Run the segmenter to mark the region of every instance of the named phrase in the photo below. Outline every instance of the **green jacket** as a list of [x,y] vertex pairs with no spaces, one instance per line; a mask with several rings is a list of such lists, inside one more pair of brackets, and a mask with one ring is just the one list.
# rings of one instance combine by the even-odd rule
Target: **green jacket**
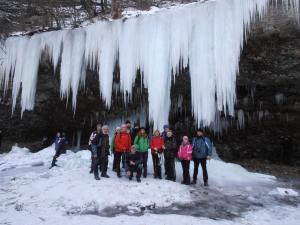
[[137,148],[137,151],[140,152],[147,152],[149,148],[149,140],[148,138],[140,137],[138,135],[135,137],[134,144]]

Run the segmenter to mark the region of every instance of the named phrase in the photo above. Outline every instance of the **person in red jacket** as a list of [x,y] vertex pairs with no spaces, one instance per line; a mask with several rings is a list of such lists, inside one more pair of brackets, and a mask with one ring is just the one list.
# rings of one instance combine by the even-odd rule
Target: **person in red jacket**
[[157,178],[162,179],[161,172],[161,159],[164,148],[164,141],[162,137],[160,136],[160,132],[157,130],[156,130],[152,139],[151,140],[150,145],[153,162],[154,173],[154,177],[155,179]]
[[127,131],[127,127],[124,123],[121,127],[121,132],[116,135],[115,142],[116,161],[116,165],[117,175],[120,179],[121,175],[121,170],[120,166],[122,155],[126,155],[130,150],[132,142],[130,135]]

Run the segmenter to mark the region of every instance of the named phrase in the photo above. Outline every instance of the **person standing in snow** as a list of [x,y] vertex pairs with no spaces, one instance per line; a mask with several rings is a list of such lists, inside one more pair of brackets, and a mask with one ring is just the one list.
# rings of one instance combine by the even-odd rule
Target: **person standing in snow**
[[201,164],[203,175],[204,186],[208,186],[208,179],[207,164],[207,160],[210,160],[212,155],[212,144],[209,138],[205,137],[203,129],[197,129],[197,134],[194,138],[192,143],[193,151],[192,155],[194,163],[194,171],[192,184],[196,184],[197,180],[199,164]]
[[90,173],[94,173],[94,176],[96,180],[100,180],[98,171],[100,163],[98,159],[98,150],[100,147],[102,135],[102,124],[97,124],[97,130],[93,132],[92,133],[89,140],[89,144],[91,152],[91,158],[92,160],[91,169]]
[[65,148],[65,147],[68,143],[65,136],[62,136],[60,132],[58,132],[55,138],[55,154],[52,161],[50,169],[55,166],[57,166],[56,162],[57,160],[57,159]]
[[193,151],[192,146],[189,142],[189,140],[187,136],[184,136],[182,142],[182,143],[179,148],[178,155],[178,157],[181,161],[183,172],[183,179],[182,184],[190,185],[190,175],[189,170],[190,166],[190,162],[192,158],[192,153]]
[[177,143],[176,139],[173,134],[172,130],[167,131],[167,135],[164,141],[165,147],[164,153],[165,159],[165,163],[166,179],[169,180],[176,181],[175,161],[175,159],[177,155]]
[[111,147],[111,151],[113,155],[114,159],[113,160],[113,170],[114,172],[118,171],[116,169],[116,156],[115,152],[116,154],[115,147],[115,139],[117,134],[121,132],[121,127],[118,126],[116,129],[116,131],[114,135],[112,136]]
[[[162,131],[161,135],[164,140],[164,142],[167,136],[167,132],[170,130],[169,125],[164,125],[163,128],[163,133]],[[164,168],[166,168],[166,161],[164,161]],[[168,175],[166,173],[166,169],[165,171],[165,175]]]
[[[108,161],[109,151],[110,147],[109,142],[109,127],[106,125],[105,124],[102,128],[102,135],[100,141],[100,145],[98,149],[97,156],[98,154],[98,162],[100,162],[101,172],[101,177],[109,178],[108,173],[107,175]],[[99,177],[98,173],[98,169],[94,169],[94,173],[95,171],[96,173],[95,177]]]
[[123,124],[121,127],[121,131],[120,133],[116,135],[115,142],[116,163],[117,176],[120,178],[121,176],[121,170],[120,166],[122,155],[126,160],[126,156],[127,154],[130,150],[132,141],[129,133],[128,133],[126,124]]
[[134,145],[136,146],[137,150],[138,153],[140,157],[142,162],[143,162],[143,177],[146,178],[147,176],[147,167],[148,155],[149,143],[149,139],[147,134],[145,130],[146,129],[142,127],[139,132],[134,141]]
[[154,135],[151,140],[150,145],[152,157],[153,162],[154,174],[154,179],[158,178],[161,179],[162,179],[161,170],[161,161],[164,148],[164,140],[160,135],[160,133],[157,129],[154,133]]

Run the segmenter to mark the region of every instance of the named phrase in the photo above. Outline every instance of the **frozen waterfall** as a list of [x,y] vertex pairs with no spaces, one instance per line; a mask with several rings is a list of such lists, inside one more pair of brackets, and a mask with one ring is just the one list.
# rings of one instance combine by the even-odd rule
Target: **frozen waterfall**
[[[209,126],[215,119],[218,111],[224,111],[226,115],[234,115],[234,105],[236,98],[235,88],[236,78],[239,68],[239,59],[244,40],[251,22],[255,16],[263,14],[271,0],[218,0],[212,1],[199,2],[169,9],[163,9],[156,13],[122,20],[106,21],[99,22],[87,27],[70,30],[54,31],[34,35],[30,37],[26,36],[8,38],[4,44],[5,52],[0,55],[3,59],[0,69],[0,82],[6,91],[10,81],[12,81],[12,106],[14,111],[20,90],[22,112],[33,109],[38,75],[38,69],[41,56],[44,51],[52,62],[55,71],[61,58],[60,75],[61,84],[60,91],[62,99],[71,97],[74,112],[76,108],[77,93],[80,85],[85,85],[85,73],[87,68],[97,71],[99,75],[100,94],[107,107],[111,107],[111,99],[113,88],[113,71],[118,60],[120,68],[120,87],[126,102],[126,93],[132,95],[132,87],[136,77],[137,70],[141,70],[144,86],[148,89],[149,99],[149,118],[153,123],[155,128],[160,127],[168,121],[170,105],[170,93],[172,77],[183,68],[189,67],[191,82],[192,111],[198,125]],[[288,6],[298,6],[299,0],[284,0]]]

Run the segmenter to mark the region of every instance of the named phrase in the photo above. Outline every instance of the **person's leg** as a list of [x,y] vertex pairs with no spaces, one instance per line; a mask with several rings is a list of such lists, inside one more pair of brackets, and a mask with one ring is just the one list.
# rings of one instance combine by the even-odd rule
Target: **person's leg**
[[132,180],[133,176],[133,170],[131,169],[129,169],[129,180]]
[[121,170],[120,166],[121,162],[122,153],[116,152],[115,157],[116,155],[116,160],[115,158],[116,162],[116,171],[118,176],[120,177],[121,175]]
[[190,172],[189,174],[190,161],[187,160],[183,163],[185,163],[185,184],[189,185],[190,183]]
[[194,169],[193,178],[193,182],[191,183],[196,184],[197,183],[197,179],[199,166],[200,161],[201,160],[197,159],[192,160],[194,161]]
[[139,183],[141,181],[140,177],[141,179],[142,169],[141,168],[137,168],[136,171],[137,173],[136,178]]
[[161,164],[159,155],[157,153],[157,159],[156,163],[157,169],[156,168],[157,172],[157,175],[159,179],[162,179],[161,170]]
[[113,157],[114,155],[113,162],[113,166],[112,170],[115,171],[116,171],[116,154],[114,151]]
[[93,155],[91,150],[91,162],[90,169],[90,173],[93,173]]
[[207,162],[206,158],[204,158],[199,161],[201,161],[201,165],[203,173],[203,180],[205,185],[207,185],[208,180],[207,165],[206,167],[207,163]]
[[165,159],[165,169],[166,179],[168,179],[169,181],[170,177],[170,159],[171,158],[167,157]]
[[154,178],[157,178],[157,173],[156,160],[157,160],[156,157],[157,154],[152,153],[153,168],[154,172]]
[[143,153],[142,152],[143,164],[143,173],[144,171],[143,176],[145,179],[147,176],[147,167],[148,155],[148,151]]
[[185,169],[184,160],[181,160],[181,164],[183,173],[182,177],[183,175],[183,179],[181,183],[184,184],[185,182]]
[[108,177],[106,178],[110,177],[107,175],[108,161],[108,156],[106,156],[102,158],[101,161],[101,176],[103,177]]
[[93,170],[95,179],[99,179],[99,167],[98,160],[95,156],[93,159]]
[[172,157],[170,160],[170,169],[171,179],[172,181],[176,181],[176,177],[175,162],[175,158]]

